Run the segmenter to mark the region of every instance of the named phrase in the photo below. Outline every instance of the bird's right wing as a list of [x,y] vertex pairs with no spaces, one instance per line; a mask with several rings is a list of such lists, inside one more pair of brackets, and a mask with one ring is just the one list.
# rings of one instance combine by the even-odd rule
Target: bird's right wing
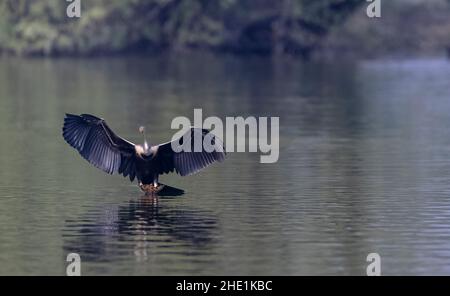
[[78,115],[66,114],[64,121],[63,132],[63,136],[67,143],[77,150],[83,158],[98,168],[110,174],[119,173],[125,177],[129,176],[130,180],[133,181],[136,175],[135,148],[134,144],[118,136],[111,130],[103,119],[87,114]]
[[[184,136],[171,142],[169,142],[156,146],[156,154],[153,161],[157,164],[158,172],[160,174],[172,172],[174,170],[182,176],[191,175],[197,173],[197,172],[215,162],[222,162],[225,158],[225,150],[222,141],[217,137],[205,129],[191,127]],[[202,144],[206,136],[211,137],[211,141],[214,146],[214,151],[209,152],[203,149],[198,152],[194,152],[194,138],[196,135],[201,139]],[[183,145],[183,141],[187,141],[191,146],[190,152],[182,151],[176,152],[171,148],[174,146],[179,148]]]

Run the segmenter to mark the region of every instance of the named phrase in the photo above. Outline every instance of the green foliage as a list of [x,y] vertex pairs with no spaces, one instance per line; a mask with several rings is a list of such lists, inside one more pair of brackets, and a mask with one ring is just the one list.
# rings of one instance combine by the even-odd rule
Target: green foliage
[[450,0],[393,0],[383,2],[381,19],[368,19],[365,14],[365,7],[363,6],[346,20],[345,24],[331,31],[321,45],[321,49],[315,52],[319,56],[340,56],[373,58],[378,57],[389,57],[432,56],[441,56],[445,54],[450,54],[449,34],[450,30]]
[[332,27],[341,22],[354,9],[363,2],[359,0],[221,0],[81,0],[82,14],[80,19],[69,19],[65,11],[68,2],[60,0],[0,0],[0,50],[23,54],[39,54],[43,55],[112,53],[124,51],[168,48],[178,50],[193,48],[274,53],[290,52],[306,54],[316,46],[321,39]]

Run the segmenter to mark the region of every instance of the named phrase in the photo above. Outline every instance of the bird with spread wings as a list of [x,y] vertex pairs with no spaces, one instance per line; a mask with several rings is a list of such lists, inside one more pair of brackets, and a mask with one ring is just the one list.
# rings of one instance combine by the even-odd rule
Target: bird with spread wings
[[[157,192],[161,189],[158,182],[160,175],[175,172],[183,176],[192,175],[215,162],[222,162],[225,158],[225,152],[222,141],[207,130],[193,127],[188,130],[185,135],[173,141],[151,146],[147,142],[144,128],[140,126],[139,131],[145,136],[143,145],[135,144],[120,137],[113,132],[102,118],[87,114],[78,115],[66,114],[63,127],[63,136],[66,142],[78,151],[80,155],[93,165],[109,174],[117,173],[129,178],[132,183],[137,178],[141,189],[147,193]],[[189,140],[192,146],[194,137],[199,137],[203,140],[207,136],[211,138],[214,149],[197,151],[193,149],[173,149],[180,148]]]

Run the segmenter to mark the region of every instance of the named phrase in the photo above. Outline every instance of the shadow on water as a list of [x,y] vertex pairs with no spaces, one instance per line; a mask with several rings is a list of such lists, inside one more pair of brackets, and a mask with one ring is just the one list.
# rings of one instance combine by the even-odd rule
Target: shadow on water
[[144,196],[117,206],[111,205],[103,208],[89,210],[86,215],[76,220],[67,220],[63,233],[63,245],[64,253],[79,253],[84,262],[108,262],[133,256],[139,261],[144,260],[151,255],[178,254],[182,256],[189,256],[196,255],[196,250],[200,254],[207,253],[214,240],[212,235],[217,227],[217,221],[210,213],[177,204],[172,204],[173,197],[168,196],[157,198]]

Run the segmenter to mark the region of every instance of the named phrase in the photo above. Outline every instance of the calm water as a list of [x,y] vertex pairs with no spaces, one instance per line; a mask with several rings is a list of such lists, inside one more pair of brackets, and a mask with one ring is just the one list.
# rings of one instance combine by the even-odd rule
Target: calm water
[[[302,63],[296,60],[276,61],[260,58],[236,58],[230,57],[140,58],[135,57],[100,59],[0,59],[0,274],[65,274],[67,253],[74,252],[81,254],[83,275],[123,274],[128,275],[208,275],[212,274],[257,275],[365,275],[367,253],[378,252],[382,257],[382,274],[450,274],[450,62],[444,60],[378,61],[351,63]],[[174,116],[184,115],[192,118],[194,108],[203,108],[204,116],[280,116],[280,161],[275,164],[260,164],[258,153],[230,153],[226,161],[191,177],[163,176],[162,182],[186,190],[184,196],[161,198],[157,204],[142,197],[136,185],[119,176],[109,176],[91,166],[63,141],[60,133],[64,113],[91,113],[104,117],[118,134],[135,142],[141,142],[136,127],[145,123],[152,143],[164,142],[171,137],[170,123]]]

